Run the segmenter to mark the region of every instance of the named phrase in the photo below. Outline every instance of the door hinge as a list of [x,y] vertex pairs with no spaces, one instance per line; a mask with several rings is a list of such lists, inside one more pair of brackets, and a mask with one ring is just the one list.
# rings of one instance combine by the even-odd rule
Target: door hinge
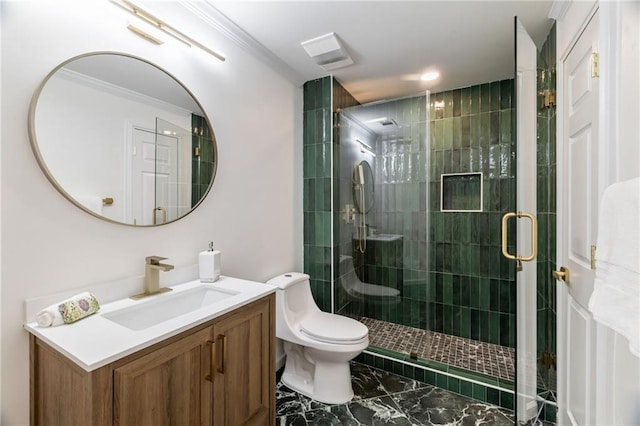
[[544,351],[542,354],[542,362],[543,366],[547,369],[552,369],[550,368],[556,369],[556,354],[552,352],[548,351]]
[[544,108],[551,108],[555,106],[555,91],[549,89],[545,89],[542,93],[541,106]]
[[591,72],[592,78],[600,77],[599,76],[599,55],[597,52],[593,52],[591,56]]
[[596,245],[591,245],[590,264],[590,266],[592,270],[596,270],[596,249],[597,249]]

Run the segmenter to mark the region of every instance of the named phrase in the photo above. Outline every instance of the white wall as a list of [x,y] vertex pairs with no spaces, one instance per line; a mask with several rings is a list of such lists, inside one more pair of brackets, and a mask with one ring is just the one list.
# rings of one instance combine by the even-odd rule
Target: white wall
[[619,135],[622,148],[618,156],[619,166],[617,178],[621,181],[640,176],[640,78],[640,3],[630,1],[620,2],[620,30],[621,34],[620,49],[620,82],[621,86],[620,95],[620,131]]
[[[1,423],[8,425],[28,424],[29,413],[28,370],[28,335],[23,329],[23,301],[28,298],[74,289],[101,282],[142,275],[145,255],[161,255],[169,258],[168,262],[177,266],[192,265],[210,240],[223,252],[222,274],[263,281],[283,272],[302,269],[302,141],[302,91],[213,31],[205,34],[204,41],[224,52],[228,59],[223,63],[170,39],[163,46],[154,46],[125,29],[128,21],[136,19],[107,1],[38,1],[0,2],[2,51],[1,100],[1,128],[0,199],[2,209],[0,233],[1,253],[1,365]],[[50,70],[69,57],[92,51],[120,51],[149,59],[180,79],[196,96],[211,120],[218,141],[219,165],[212,191],[197,210],[176,223],[154,228],[135,228],[102,221],[78,209],[59,194],[44,177],[32,154],[27,135],[27,114],[31,95]],[[184,16],[178,11],[164,18],[190,32],[199,29],[198,25],[185,25]]]

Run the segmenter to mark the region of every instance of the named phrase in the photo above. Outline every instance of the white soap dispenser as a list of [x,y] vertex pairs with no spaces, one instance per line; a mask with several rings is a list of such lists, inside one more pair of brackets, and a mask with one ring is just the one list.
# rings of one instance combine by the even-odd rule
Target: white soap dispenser
[[199,254],[199,273],[200,281],[206,283],[211,283],[217,281],[220,276],[220,270],[221,252],[213,249],[213,242],[210,242],[208,251],[204,251]]

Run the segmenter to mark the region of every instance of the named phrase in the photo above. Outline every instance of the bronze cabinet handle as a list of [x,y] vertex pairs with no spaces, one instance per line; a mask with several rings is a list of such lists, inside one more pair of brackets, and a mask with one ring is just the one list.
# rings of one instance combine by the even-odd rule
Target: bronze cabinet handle
[[211,341],[207,341],[207,345],[209,350],[210,363],[209,364],[209,374],[206,375],[205,378],[208,381],[213,382],[215,378],[215,374],[216,370],[215,369],[216,361],[215,342]]

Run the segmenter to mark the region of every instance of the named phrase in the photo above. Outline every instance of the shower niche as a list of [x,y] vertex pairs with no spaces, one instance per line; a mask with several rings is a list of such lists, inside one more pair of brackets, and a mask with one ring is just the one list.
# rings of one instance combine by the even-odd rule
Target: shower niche
[[483,200],[483,185],[482,172],[477,173],[467,173],[441,174],[441,211],[446,212],[482,212]]

